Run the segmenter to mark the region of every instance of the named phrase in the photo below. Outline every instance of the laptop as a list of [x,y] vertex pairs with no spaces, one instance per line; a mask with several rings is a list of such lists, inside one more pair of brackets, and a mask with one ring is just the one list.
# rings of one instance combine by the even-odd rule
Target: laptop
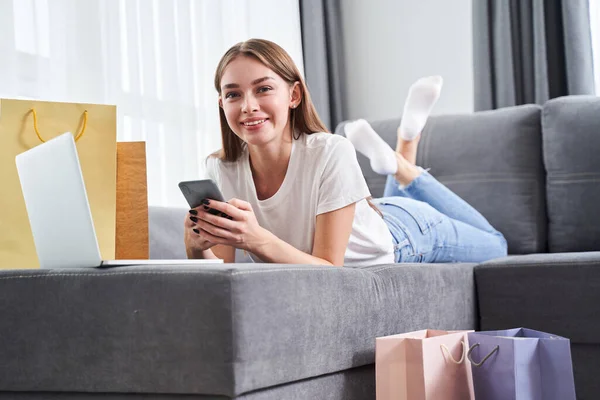
[[67,132],[16,156],[16,164],[37,254],[41,268],[65,268],[110,267],[134,265],[158,265],[173,264],[178,265],[223,263],[223,260],[190,260],[186,259],[170,260],[102,260],[95,230],[73,135]]

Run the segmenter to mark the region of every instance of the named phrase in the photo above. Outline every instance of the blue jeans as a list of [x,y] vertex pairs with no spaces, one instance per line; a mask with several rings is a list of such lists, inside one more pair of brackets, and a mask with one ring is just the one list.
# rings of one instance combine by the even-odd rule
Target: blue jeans
[[481,262],[507,255],[507,243],[503,235],[492,227],[486,219],[475,209],[428,173],[424,172],[405,187],[401,188],[393,176],[388,176],[383,198],[373,200],[380,209],[394,240],[396,262],[429,263],[472,262]]

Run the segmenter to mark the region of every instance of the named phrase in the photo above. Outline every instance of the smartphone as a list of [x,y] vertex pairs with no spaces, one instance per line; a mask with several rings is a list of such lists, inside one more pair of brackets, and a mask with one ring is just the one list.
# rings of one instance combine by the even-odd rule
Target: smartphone
[[[225,202],[224,198],[218,187],[213,180],[209,179],[204,180],[186,181],[178,183],[178,185],[183,195],[191,208],[196,208],[202,205],[202,199],[215,200]],[[219,215],[231,219],[231,217],[217,210],[211,208],[207,211],[214,215]]]

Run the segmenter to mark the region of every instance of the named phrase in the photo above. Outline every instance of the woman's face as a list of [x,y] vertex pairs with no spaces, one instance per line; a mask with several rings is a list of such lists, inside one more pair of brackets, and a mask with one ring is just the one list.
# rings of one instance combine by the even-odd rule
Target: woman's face
[[239,56],[234,59],[226,68],[221,80],[221,94],[219,98],[219,102],[223,109],[229,126],[235,134],[250,145],[263,145],[281,137],[285,133],[289,133],[289,109],[298,105],[300,93],[299,84],[295,83],[292,87],[273,71],[259,61],[251,57]]

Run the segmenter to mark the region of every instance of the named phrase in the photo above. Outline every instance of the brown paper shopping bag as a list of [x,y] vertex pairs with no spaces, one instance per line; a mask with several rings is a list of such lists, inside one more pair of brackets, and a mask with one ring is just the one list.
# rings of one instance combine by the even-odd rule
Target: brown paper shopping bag
[[117,185],[116,226],[116,259],[122,260],[135,259],[149,259],[148,203],[147,198],[147,171],[145,142],[117,142]]
[[0,269],[11,268],[35,268],[39,266],[15,164],[15,156],[38,145],[42,142],[69,131],[74,134],[91,210],[101,253],[103,259],[115,259],[116,193],[116,107],[105,105],[65,103],[23,100],[0,99],[0,184],[2,191],[0,198]]
[[466,359],[465,355],[468,346],[467,339],[467,331],[452,332],[435,330],[424,330],[415,332],[376,338],[376,400],[465,400],[474,399],[471,368]]

